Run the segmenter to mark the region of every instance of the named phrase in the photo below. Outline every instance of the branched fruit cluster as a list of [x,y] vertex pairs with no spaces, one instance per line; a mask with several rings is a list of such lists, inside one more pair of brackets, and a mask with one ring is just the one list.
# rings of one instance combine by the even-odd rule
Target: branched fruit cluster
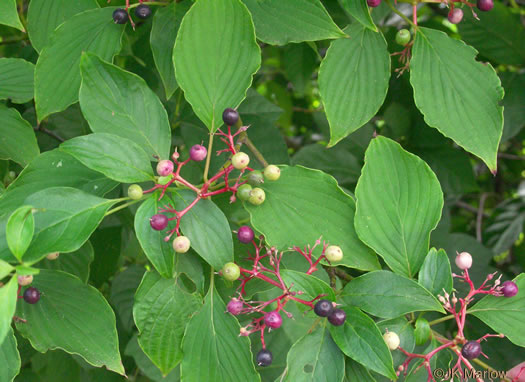
[[[245,244],[252,244],[253,252],[248,251],[247,260],[251,263],[250,267],[245,268],[233,263],[228,263],[219,273],[226,279],[230,281],[240,280],[240,284],[237,289],[238,296],[231,299],[227,305],[227,312],[233,315],[248,314],[257,315],[252,320],[250,324],[240,329],[240,336],[247,336],[253,333],[259,332],[262,345],[261,349],[256,356],[256,361],[259,366],[267,366],[272,363],[273,357],[271,351],[266,348],[264,337],[265,330],[275,330],[281,327],[283,320],[282,314],[292,319],[292,314],[284,309],[286,305],[291,300],[311,308],[319,317],[326,317],[331,324],[337,326],[341,325],[345,322],[346,314],[343,309],[338,309],[334,302],[321,298],[326,295],[321,294],[310,300],[299,298],[304,292],[285,282],[281,273],[281,264],[285,251],[279,251],[274,247],[264,246],[262,238],[257,243],[253,229],[248,226],[241,226],[237,232],[238,241]],[[342,260],[344,252],[337,246],[323,243],[321,254],[317,259],[313,258],[313,252],[321,243],[320,239],[312,246],[308,245],[304,248],[294,247],[290,249],[293,253],[297,253],[304,257],[310,266],[305,274],[310,275],[317,270],[320,262],[324,260],[329,263]],[[245,288],[247,283],[256,278],[282,290],[281,295],[266,301],[247,301]],[[269,311],[271,305],[277,305]]]
[[[129,13],[129,9],[134,6],[130,6],[130,0],[126,0],[126,5],[125,9],[118,8],[114,11],[112,15],[113,19],[116,24],[125,24],[129,21],[134,29],[135,25]],[[134,12],[135,16],[139,19],[144,20],[150,17],[152,13],[150,6],[143,4],[149,0],[139,0],[139,4],[135,6],[135,10]],[[110,2],[111,0],[107,1]]]

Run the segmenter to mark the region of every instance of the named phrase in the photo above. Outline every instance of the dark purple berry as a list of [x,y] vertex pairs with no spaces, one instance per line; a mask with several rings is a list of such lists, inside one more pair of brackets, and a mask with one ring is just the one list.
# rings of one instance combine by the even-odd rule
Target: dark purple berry
[[449,12],[448,17],[448,21],[453,24],[457,24],[462,21],[463,16],[463,12],[462,10],[458,8],[455,8]]
[[314,309],[315,314],[321,317],[327,317],[332,313],[334,308],[332,302],[328,300],[320,300],[315,304]]
[[493,0],[477,0],[477,8],[482,11],[489,11],[494,7],[494,3]]
[[280,314],[276,311],[272,311],[267,313],[266,313],[264,317],[265,324],[269,327],[273,329],[276,329],[282,326],[282,318]]
[[344,310],[340,309],[334,309],[330,315],[328,316],[328,320],[332,325],[337,326],[343,325],[346,319],[346,314]]
[[237,234],[238,239],[241,243],[245,243],[246,244],[251,242],[254,238],[254,231],[248,226],[241,226],[238,231]]
[[382,0],[367,0],[367,3],[369,7],[378,7],[380,5],[381,1]]
[[135,16],[141,19],[146,19],[150,16],[152,12],[150,7],[149,6],[144,4],[140,4],[135,10]]
[[518,292],[518,286],[512,281],[505,281],[502,285],[502,291],[504,296],[507,297],[511,297],[515,296]]
[[165,215],[161,214],[155,214],[157,215],[153,215],[150,219],[150,224],[153,229],[159,231],[163,230],[167,227],[168,223],[168,219]]
[[225,109],[222,116],[223,120],[226,125],[231,126],[235,125],[238,121],[239,119],[239,115],[237,111],[233,109],[229,108],[228,108],[226,109]]
[[205,159],[207,155],[207,150],[204,146],[200,145],[195,145],[191,147],[190,152],[190,156],[191,160],[196,161],[201,161]]
[[476,358],[480,355],[482,350],[481,347],[480,343],[476,341],[468,341],[463,347],[461,352],[462,356],[468,360],[471,360]]
[[238,299],[234,298],[228,302],[227,307],[227,311],[233,315],[238,315],[241,313],[243,306],[243,302]]
[[113,19],[116,24],[126,24],[128,20],[128,14],[124,9],[120,8],[119,8],[115,10],[112,15]]
[[258,366],[262,366],[265,367],[271,365],[273,358],[272,352],[266,349],[261,349],[258,353],[256,357],[256,361]]
[[23,299],[28,303],[31,304],[35,304],[39,301],[40,297],[40,293],[38,289],[33,287],[28,287],[25,291],[23,295]]

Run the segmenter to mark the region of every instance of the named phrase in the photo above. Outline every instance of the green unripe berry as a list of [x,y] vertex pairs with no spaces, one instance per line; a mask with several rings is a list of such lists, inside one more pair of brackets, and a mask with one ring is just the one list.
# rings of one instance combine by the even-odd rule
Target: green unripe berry
[[133,184],[129,186],[128,191],[128,195],[132,200],[136,200],[141,199],[143,195],[143,191],[142,187],[136,184]]
[[249,157],[246,153],[242,152],[237,152],[231,159],[231,161],[234,168],[238,170],[242,170],[246,168],[248,165],[250,161]]
[[409,30],[405,29],[402,29],[398,31],[395,38],[397,43],[400,45],[404,46],[408,44],[410,42],[411,38],[411,34]]
[[244,201],[246,201],[250,198],[250,194],[252,190],[252,186],[248,184],[244,184],[240,186],[239,187],[236,194],[238,198]]
[[174,239],[172,244],[174,249],[177,253],[186,253],[190,248],[191,244],[190,239],[184,236],[179,236]]
[[248,183],[253,186],[256,186],[264,182],[264,178],[262,172],[258,170],[251,171],[247,178],[248,179]]
[[326,249],[325,254],[326,257],[328,261],[332,262],[336,262],[341,261],[343,257],[343,253],[340,247],[339,246],[331,245]]
[[259,188],[256,187],[251,190],[249,199],[248,200],[251,204],[256,205],[261,205],[265,200],[265,193],[263,189]]
[[279,167],[278,167],[274,165],[268,165],[264,170],[264,178],[270,181],[275,181],[279,179],[281,173]]
[[166,176],[159,176],[157,182],[157,183],[161,185],[165,185],[169,183],[172,179],[172,176],[170,175]]
[[230,262],[225,264],[221,271],[222,276],[227,280],[229,281],[233,281],[237,280],[240,276],[240,269],[238,265],[232,262]]

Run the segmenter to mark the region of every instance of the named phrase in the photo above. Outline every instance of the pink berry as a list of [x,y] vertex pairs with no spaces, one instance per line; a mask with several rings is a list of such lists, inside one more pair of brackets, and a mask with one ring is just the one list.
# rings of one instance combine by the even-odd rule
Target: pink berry
[[501,290],[502,292],[505,297],[511,297],[515,296],[518,292],[518,288],[517,284],[512,281],[505,281],[502,285]]
[[157,165],[156,169],[159,176],[167,176],[172,173],[174,169],[174,165],[172,161],[168,160],[161,160]]
[[153,215],[150,219],[150,224],[153,229],[159,231],[163,230],[167,227],[168,223],[168,219],[165,215],[161,214],[155,214],[157,215]]
[[254,238],[254,231],[248,226],[241,226],[238,231],[237,236],[239,241],[246,244],[251,242]]
[[448,15],[448,21],[453,24],[457,24],[462,20],[463,16],[463,12],[462,10],[458,8],[455,8],[451,10]]
[[280,314],[276,311],[272,311],[265,314],[264,319],[265,324],[270,328],[275,329],[281,327],[282,323],[282,318]]
[[489,11],[494,7],[494,3],[493,0],[477,0],[477,8],[482,11]]
[[207,150],[204,146],[200,145],[195,145],[191,147],[190,152],[190,156],[191,160],[196,161],[201,161],[205,159],[207,155]]
[[457,266],[457,267],[463,270],[469,269],[472,265],[473,260],[471,255],[467,252],[462,252],[456,255],[455,262]]
[[227,305],[227,311],[233,315],[239,315],[241,312],[243,307],[243,303],[238,299],[234,298],[230,300]]
[[381,1],[382,0],[367,0],[367,2],[368,6],[373,7],[378,7],[380,5]]

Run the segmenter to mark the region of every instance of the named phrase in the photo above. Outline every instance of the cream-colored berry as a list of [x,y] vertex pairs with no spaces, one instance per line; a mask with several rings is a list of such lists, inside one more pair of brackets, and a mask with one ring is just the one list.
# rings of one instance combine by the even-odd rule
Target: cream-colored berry
[[238,170],[242,170],[246,168],[249,164],[250,163],[250,159],[248,155],[246,153],[242,152],[238,152],[231,158],[232,166]]
[[399,347],[400,343],[400,339],[398,335],[394,332],[388,331],[390,332],[386,332],[383,336],[383,338],[385,341],[390,350],[395,350]]
[[173,241],[173,246],[174,250],[178,253],[186,253],[190,248],[191,244],[190,239],[184,236],[177,236]]
[[142,187],[136,184],[133,184],[129,186],[128,191],[128,196],[133,200],[137,200],[141,199],[143,195],[143,191]]
[[274,165],[268,165],[264,170],[263,174],[264,174],[265,179],[266,179],[270,181],[275,181],[279,179],[281,173],[279,167],[278,167]]
[[328,261],[333,262],[337,262],[342,260],[343,258],[343,252],[341,248],[339,246],[331,245],[326,249],[325,254],[326,257]]
[[259,188],[255,187],[257,188],[253,188],[250,192],[250,196],[248,200],[251,204],[256,205],[261,205],[265,200],[265,193],[263,189]]
[[462,253],[458,253],[455,259],[455,262],[459,269],[464,270],[469,269],[472,265],[473,260],[471,255],[467,252],[460,252]]
[[30,285],[33,281],[33,275],[18,275],[17,278],[18,284],[21,286],[25,286]]
[[59,256],[60,255],[59,252],[55,252],[47,254],[46,258],[49,260],[56,260]]

